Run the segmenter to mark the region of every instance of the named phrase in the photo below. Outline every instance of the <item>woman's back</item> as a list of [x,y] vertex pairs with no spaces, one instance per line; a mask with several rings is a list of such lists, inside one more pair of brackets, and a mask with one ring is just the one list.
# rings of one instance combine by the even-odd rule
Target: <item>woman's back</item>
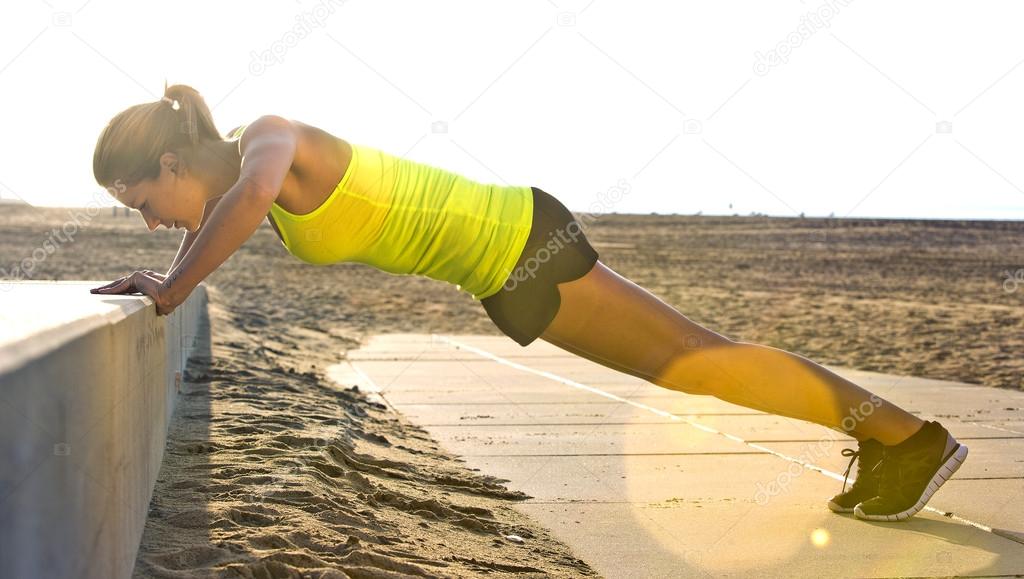
[[479,300],[497,292],[511,272],[526,242],[532,224],[533,196],[529,186],[504,186],[480,183],[450,171],[395,156],[375,148],[353,143],[351,160],[342,179],[322,204],[308,213],[297,215],[275,203],[270,211],[288,251],[305,262],[319,265],[350,261],[364,263],[394,274],[421,275],[455,284]]

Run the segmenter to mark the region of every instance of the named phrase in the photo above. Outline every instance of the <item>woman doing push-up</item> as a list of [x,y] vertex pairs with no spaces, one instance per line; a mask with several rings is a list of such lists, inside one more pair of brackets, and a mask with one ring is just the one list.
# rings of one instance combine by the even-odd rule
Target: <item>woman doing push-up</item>
[[93,162],[95,179],[120,202],[139,211],[151,231],[160,225],[187,230],[167,274],[141,270],[90,291],[103,294],[142,293],[153,299],[161,316],[175,310],[197,285],[238,249],[267,219],[288,252],[310,265],[357,261],[394,274],[420,275],[452,283],[474,297],[501,331],[525,347],[540,338],[577,355],[660,386],[687,394],[706,395],[761,411],[820,424],[856,438],[859,450],[847,454],[859,461],[855,482],[828,501],[829,509],[873,521],[905,520],[918,512],[967,457],[967,450],[938,422],[924,421],[802,356],[768,346],[731,340],[697,323],[601,262],[572,213],[553,196],[537,187],[483,184],[453,173],[334,136],[314,126],[273,115],[264,116],[221,136],[201,95],[189,86],[173,85],[156,101],[132,106],[111,119],[98,137]]

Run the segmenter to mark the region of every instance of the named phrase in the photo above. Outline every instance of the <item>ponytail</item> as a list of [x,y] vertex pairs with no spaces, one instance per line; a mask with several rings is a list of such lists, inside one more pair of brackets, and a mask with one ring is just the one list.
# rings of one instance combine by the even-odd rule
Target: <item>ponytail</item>
[[192,87],[182,84],[167,86],[165,81],[164,96],[159,100],[132,106],[113,117],[101,131],[95,147],[93,162],[94,177],[101,186],[109,187],[119,180],[127,187],[146,179],[156,178],[160,171],[159,157],[167,151],[176,152],[187,159],[203,140],[222,140],[203,97]]

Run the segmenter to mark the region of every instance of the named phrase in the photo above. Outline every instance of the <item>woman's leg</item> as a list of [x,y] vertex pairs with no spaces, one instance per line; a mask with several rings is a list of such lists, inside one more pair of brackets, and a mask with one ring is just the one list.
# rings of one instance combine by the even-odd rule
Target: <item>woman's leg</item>
[[558,285],[562,301],[557,316],[540,337],[570,352],[666,388],[690,394],[711,395],[725,401],[779,415],[810,421],[848,434],[860,440],[873,438],[886,445],[897,445],[919,430],[923,421],[802,356],[772,347],[730,340],[694,322],[646,290],[618,274],[599,261],[585,277]]

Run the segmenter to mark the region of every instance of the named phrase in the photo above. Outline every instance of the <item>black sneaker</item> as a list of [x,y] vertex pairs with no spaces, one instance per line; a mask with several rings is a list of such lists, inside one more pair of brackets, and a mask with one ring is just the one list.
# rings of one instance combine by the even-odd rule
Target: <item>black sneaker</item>
[[928,420],[919,431],[899,445],[883,447],[883,457],[878,469],[882,472],[877,496],[860,503],[854,509],[855,516],[860,519],[879,521],[897,521],[906,520],[921,510],[934,493],[948,480],[964,461],[968,453],[968,448],[960,443],[938,422]]
[[[858,450],[845,448],[841,451],[841,455],[851,457],[844,476],[843,491],[833,497],[828,503],[829,510],[839,513],[846,513],[853,512],[856,505],[861,502],[877,496],[880,473],[875,467],[882,459],[883,447],[881,443],[873,438],[858,442]],[[857,474],[854,482],[848,491],[846,488],[847,478],[855,460],[858,460]]]

